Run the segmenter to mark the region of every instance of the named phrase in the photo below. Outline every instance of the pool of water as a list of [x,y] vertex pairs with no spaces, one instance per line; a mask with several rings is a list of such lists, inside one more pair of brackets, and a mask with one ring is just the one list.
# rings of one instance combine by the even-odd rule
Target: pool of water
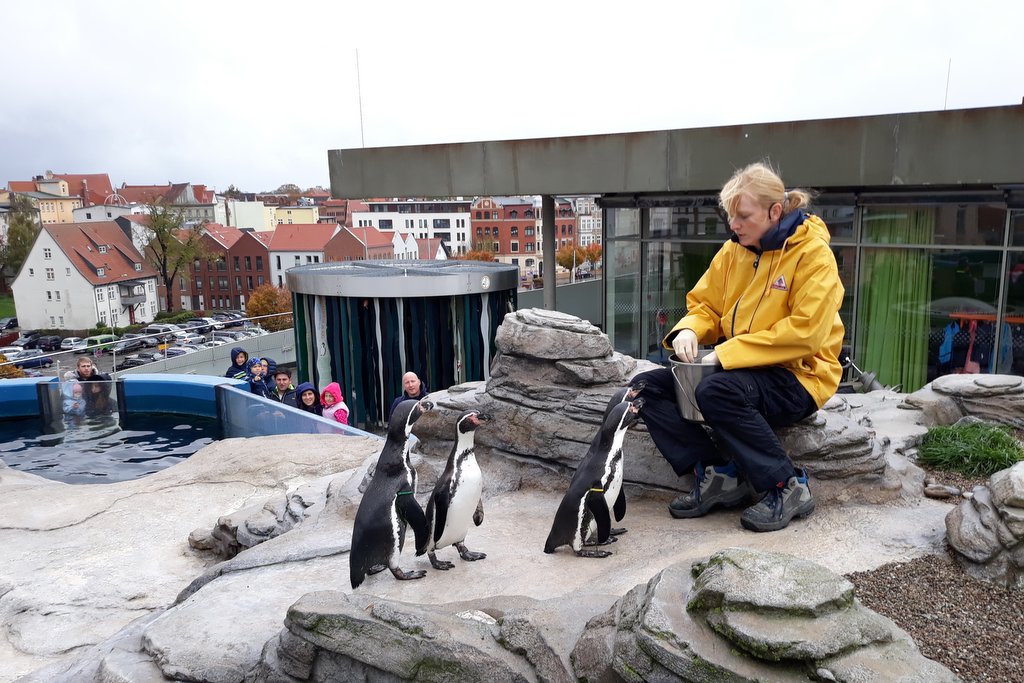
[[219,420],[212,418],[168,414],[132,413],[119,425],[117,414],[94,418],[85,418],[63,426],[54,433],[46,433],[40,423],[32,420],[0,421],[0,458],[11,468],[68,483],[109,483],[134,479],[157,472],[185,459],[207,444],[222,438]]

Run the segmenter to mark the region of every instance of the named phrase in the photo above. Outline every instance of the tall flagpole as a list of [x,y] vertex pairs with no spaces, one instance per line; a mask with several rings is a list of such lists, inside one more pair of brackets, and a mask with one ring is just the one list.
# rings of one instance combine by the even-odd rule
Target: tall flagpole
[[357,71],[357,84],[359,108],[360,127],[361,135],[361,144],[365,149],[365,140],[363,124],[363,116],[361,92],[361,77],[359,60],[358,47],[355,52]]

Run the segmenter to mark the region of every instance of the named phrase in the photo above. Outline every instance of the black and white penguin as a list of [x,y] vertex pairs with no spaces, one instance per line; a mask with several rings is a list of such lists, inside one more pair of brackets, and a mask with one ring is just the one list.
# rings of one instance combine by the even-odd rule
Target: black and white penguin
[[571,545],[578,556],[600,558],[612,555],[607,551],[584,549],[585,542],[596,530],[595,544],[602,545],[612,541],[611,516],[613,509],[617,520],[621,520],[625,512],[625,498],[621,489],[622,475],[622,446],[626,431],[638,420],[643,399],[637,398],[631,401],[620,402],[611,406],[602,426],[576,471],[558,508],[544,550],[547,554],[564,545]]
[[378,459],[373,477],[360,502],[355,518],[349,559],[351,584],[353,589],[359,586],[367,575],[389,568],[396,578],[402,580],[422,578],[427,573],[421,570],[405,572],[399,568],[398,562],[404,543],[407,523],[415,533],[417,554],[424,552],[429,538],[425,515],[415,497],[417,475],[410,461],[412,427],[418,418],[434,406],[428,399],[402,401],[392,414],[385,444]]
[[[626,500],[621,488],[624,474],[624,464],[621,457],[615,463],[611,482],[605,488],[605,496],[608,507],[615,512],[615,521],[620,522],[624,518],[626,510]],[[634,401],[646,386],[646,381],[641,380],[633,384],[619,389],[610,397],[602,420],[606,420],[615,406],[621,403]],[[616,536],[626,533],[627,529],[614,527],[609,530],[612,537],[605,542],[616,542]],[[588,539],[595,538],[597,530],[596,522],[592,519]],[[600,438],[601,430],[600,428],[591,447],[593,448]],[[642,401],[637,404],[638,408],[643,405]]]
[[482,423],[491,419],[489,415],[475,410],[462,412],[456,423],[457,439],[448,458],[444,471],[437,481],[426,508],[427,523],[430,534],[427,551],[430,562],[435,569],[446,570],[455,567],[453,563],[436,559],[435,550],[452,545],[456,547],[461,558],[466,561],[474,561],[486,558],[486,553],[470,551],[464,543],[471,522],[478,527],[483,522],[482,489],[482,475],[476,459],[474,449],[475,431]]

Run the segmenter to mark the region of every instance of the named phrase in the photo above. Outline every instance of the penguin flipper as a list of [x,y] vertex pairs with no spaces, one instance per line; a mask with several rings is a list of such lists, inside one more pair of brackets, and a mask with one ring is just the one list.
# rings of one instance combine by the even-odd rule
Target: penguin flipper
[[425,552],[430,538],[427,527],[427,520],[421,507],[410,492],[409,494],[401,494],[396,497],[395,503],[401,516],[413,529],[416,543],[416,555],[421,555]]
[[621,521],[624,517],[626,510],[626,501],[623,487],[620,490],[618,496],[614,504],[613,512],[614,512],[615,521]]
[[434,513],[432,521],[433,525],[433,543],[436,544],[441,538],[444,532],[447,518],[447,513],[450,502],[450,497],[447,489],[435,493],[432,498],[433,507]]
[[478,502],[477,508],[472,518],[475,526],[480,526],[484,519],[484,512],[481,498]]
[[586,506],[588,511],[592,514],[597,525],[597,541],[602,544],[606,542],[610,536],[611,524],[611,520],[609,510],[605,499],[603,490],[598,490],[592,489],[588,492]]

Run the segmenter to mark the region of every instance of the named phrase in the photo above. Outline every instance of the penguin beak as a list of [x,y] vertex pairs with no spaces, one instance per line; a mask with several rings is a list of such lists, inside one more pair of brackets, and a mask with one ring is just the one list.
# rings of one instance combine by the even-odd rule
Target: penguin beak
[[493,416],[487,413],[477,413],[474,417],[477,422],[486,422],[492,420]]
[[426,398],[420,400],[419,405],[422,411],[426,412],[434,408],[434,403],[430,401]]
[[635,398],[645,389],[647,384],[646,380],[641,380],[630,386],[630,390],[627,395],[627,400],[631,400]]
[[645,400],[641,398],[637,398],[632,401],[629,410],[632,413],[636,413],[638,416],[639,410],[645,405]]

